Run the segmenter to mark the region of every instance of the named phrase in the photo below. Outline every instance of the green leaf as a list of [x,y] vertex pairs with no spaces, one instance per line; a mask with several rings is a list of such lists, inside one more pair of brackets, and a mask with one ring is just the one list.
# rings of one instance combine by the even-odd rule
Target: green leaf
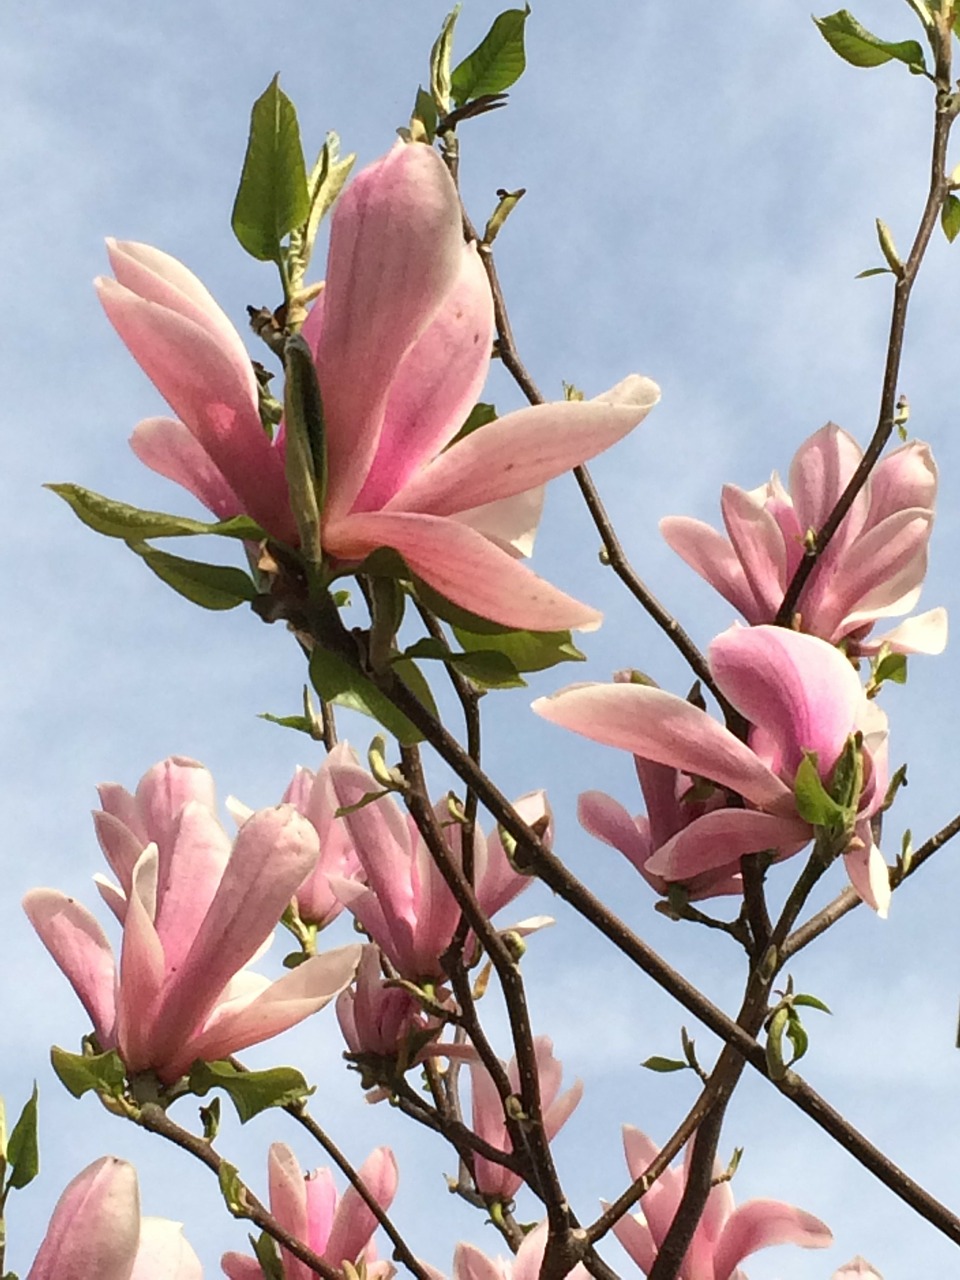
[[308,181],[310,212],[307,220],[305,238],[308,255],[312,250],[320,224],[339,196],[355,162],[356,157],[353,153],[341,159],[339,155],[340,140],[337,133],[329,132]]
[[281,240],[290,231],[304,224],[310,213],[310,199],[297,115],[292,102],[279,88],[279,76],[275,76],[252,109],[249,137],[231,222],[234,233],[243,248],[258,260],[281,261]]
[[444,20],[440,33],[432,48],[430,58],[430,76],[431,94],[438,112],[445,114],[450,110],[451,78],[451,61],[454,30],[462,6],[458,2]]
[[891,42],[884,41],[862,26],[848,10],[841,10],[824,18],[814,18],[815,23],[826,41],[839,56],[852,65],[865,68],[881,65],[893,60],[897,60],[907,65],[914,73],[926,72],[923,49],[917,41]]
[[326,433],[322,398],[312,353],[304,338],[297,333],[287,339],[284,347],[286,450],[285,474],[302,550],[311,564],[319,566],[322,560],[321,519],[326,490],[327,464]]
[[897,274],[888,267],[875,267],[864,270],[856,274],[855,279],[862,279],[885,274]]
[[38,1117],[38,1091],[35,1083],[31,1097],[25,1105],[9,1137],[6,1156],[7,1164],[11,1171],[6,1188],[20,1189],[32,1182],[39,1172]]
[[470,412],[463,425],[446,447],[451,448],[476,430],[496,420],[498,415],[494,406],[488,403],[478,402]]
[[960,199],[952,193],[946,196],[941,211],[941,227],[948,241],[952,243],[960,232]]
[[72,1054],[54,1045],[51,1050],[51,1064],[60,1081],[74,1097],[79,1098],[89,1091],[95,1091],[114,1097],[122,1096],[126,1075],[124,1066],[116,1049],[97,1055]]
[[482,687],[490,689],[526,687],[526,682],[519,674],[514,664],[506,654],[490,650],[480,650],[474,653],[456,654],[451,655],[451,661],[460,673]]
[[218,1180],[222,1196],[229,1212],[233,1217],[246,1217],[246,1189],[239,1175],[238,1169],[226,1160],[222,1160],[218,1169]]
[[242,1124],[266,1109],[301,1101],[314,1092],[298,1069],[287,1067],[280,1067],[262,1071],[239,1071],[229,1060],[206,1063],[197,1061],[190,1070],[189,1081],[191,1091],[201,1097],[214,1088],[220,1088],[229,1096],[235,1107]]
[[[906,683],[908,670],[907,655],[899,653],[888,653],[879,661],[873,674],[873,681],[876,686],[887,681],[902,685]],[[960,201],[957,206],[960,208]]]
[[259,713],[257,717],[274,724],[302,732],[316,740],[312,723],[309,718],[303,715],[280,716],[269,713]]
[[437,106],[432,96],[419,86],[412,115],[412,120],[419,121],[422,126],[426,141],[432,144],[435,139],[438,120]]
[[845,816],[845,811],[827,792],[820,778],[817,767],[816,754],[807,752],[797,771],[794,786],[797,810],[802,819],[815,826],[826,827],[842,824]]
[[642,1062],[640,1065],[645,1068],[655,1072],[662,1073],[674,1072],[688,1069],[688,1063],[681,1061],[655,1055]]
[[457,640],[464,650],[471,653],[482,651],[495,651],[508,658],[518,672],[534,672],[549,669],[561,663],[573,661],[578,662],[585,661],[585,655],[573,644],[570,631],[546,632],[535,632],[520,630],[506,631],[495,635],[481,634],[454,624],[452,629]]
[[418,700],[431,714],[436,720],[440,717],[428,682],[422,673],[414,662],[405,658],[393,661],[393,668],[395,673]]
[[845,820],[857,811],[862,790],[864,768],[863,763],[862,736],[859,732],[849,735],[831,773],[829,793],[844,812]]
[[454,70],[451,77],[451,90],[455,104],[458,108],[471,100],[486,95],[500,93],[511,87],[521,76],[525,68],[524,29],[530,6],[525,4],[524,9],[507,10],[499,15],[482,41]]
[[255,599],[258,593],[256,585],[248,575],[238,568],[197,562],[159,551],[143,543],[129,542],[129,546],[163,582],[192,603],[214,611],[228,610]]
[[789,1011],[785,1006],[780,1006],[773,1014],[769,1022],[765,1052],[768,1071],[771,1079],[778,1080],[782,1079],[786,1071],[783,1053],[783,1036],[787,1026]]
[[828,1006],[818,998],[814,996],[806,994],[799,994],[792,997],[792,1002],[794,1006],[809,1007],[830,1015],[833,1013]]
[[265,1280],[284,1280],[284,1273],[277,1243],[264,1231],[258,1237],[248,1236],[255,1255],[259,1264]]
[[267,536],[262,528],[248,516],[238,516],[225,521],[207,523],[166,513],[145,510],[109,498],[74,484],[49,484],[44,486],[62,498],[85,525],[106,536],[139,542],[155,538],[201,535],[217,535],[251,541],[263,541]]
[[422,740],[422,735],[373,683],[338,655],[317,647],[310,657],[309,670],[312,686],[322,698],[370,716],[390,732],[404,745],[413,745]]
[[788,1016],[785,1033],[793,1048],[793,1055],[787,1067],[791,1066],[805,1055],[809,1046],[809,1037],[799,1018],[791,1012]]

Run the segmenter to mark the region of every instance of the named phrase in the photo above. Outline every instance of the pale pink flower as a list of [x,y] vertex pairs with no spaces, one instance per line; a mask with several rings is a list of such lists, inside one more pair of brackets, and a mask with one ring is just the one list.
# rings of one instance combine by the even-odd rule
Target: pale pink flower
[[[268,1158],[269,1195],[271,1212],[286,1230],[339,1271],[345,1262],[355,1265],[363,1262],[368,1280],[389,1280],[396,1270],[388,1261],[378,1261],[372,1238],[379,1223],[352,1185],[339,1197],[329,1168],[321,1168],[305,1176],[291,1148],[279,1142],[271,1145]],[[398,1176],[395,1158],[388,1147],[376,1148],[357,1172],[381,1208],[388,1209],[396,1193]],[[254,1257],[230,1251],[221,1258],[221,1267],[230,1280],[262,1280],[262,1270]],[[315,1273],[286,1249],[280,1248],[285,1280],[315,1280]]]
[[[450,944],[460,918],[460,910],[411,817],[389,796],[355,808],[364,797],[382,790],[372,776],[357,763],[345,760],[332,764],[329,775],[340,805],[347,810],[342,819],[348,830],[368,881],[365,886],[354,880],[331,879],[332,888],[402,976],[413,981],[444,977],[440,957]],[[473,887],[480,906],[491,917],[527,887],[531,881],[511,868],[497,830],[485,839],[475,827]],[[435,811],[455,862],[461,862],[460,838],[462,829],[444,802]],[[528,823],[550,816],[543,792],[537,792],[516,801],[517,810]]]
[[883,1280],[883,1276],[865,1259],[859,1255],[833,1273],[832,1280]]
[[92,1163],[68,1184],[58,1201],[27,1280],[200,1280],[203,1271],[198,1258],[183,1236],[181,1224],[158,1218],[141,1218],[137,1176],[132,1164],[108,1155]]
[[[464,244],[458,194],[440,157],[427,146],[397,143],[387,155],[361,172],[347,188],[333,213],[326,287],[302,329],[315,357],[324,406],[328,468],[322,535],[324,553],[335,568],[348,572],[377,548],[394,548],[417,576],[462,608],[509,626],[546,630],[597,626],[601,615],[535,576],[515,558],[530,553],[540,511],[539,486],[607,448],[639,423],[660,397],[656,384],[633,375],[596,400],[541,405],[509,414],[448,448],[476,402],[488,372],[493,340],[493,301],[475,246]],[[282,436],[272,444],[259,424],[256,383],[241,340],[202,285],[177,261],[145,245],[108,243],[116,280],[98,280],[101,301],[121,337],[178,417],[141,422],[131,443],[143,462],[184,486],[221,517],[247,512],[277,539],[296,544],[296,525],[286,497]]]
[[[516,1255],[511,1260],[491,1259],[470,1243],[459,1243],[454,1254],[453,1280],[538,1280],[548,1238],[548,1224],[545,1220],[525,1235]],[[577,1264],[568,1274],[569,1280],[588,1280],[589,1273],[583,1264]]]
[[[913,442],[889,453],[876,467],[808,579],[796,607],[802,630],[836,644],[844,642],[851,655],[874,654],[885,644],[900,653],[940,653],[947,642],[947,616],[941,607],[909,619],[887,634],[867,639],[876,620],[908,613],[917,602],[926,570],[937,485],[937,470],[928,444]],[[831,422],[800,445],[791,465],[788,493],[775,472],[768,483],[748,492],[731,485],[724,486],[721,504],[727,538],[702,521],[686,517],[666,517],[659,527],[671,547],[752,624],[772,622],[803,554],[805,535],[822,527],[859,463],[863,453],[854,439]]]
[[655,687],[626,683],[575,685],[532,704],[538,715],[599,742],[631,751],[637,757],[708,782],[744,798],[748,807],[720,807],[703,812],[681,827],[649,856],[634,843],[616,810],[601,807],[599,818],[588,818],[611,839],[615,835],[643,861],[644,871],[668,881],[690,882],[711,872],[727,878],[737,873],[741,856],[766,850],[788,857],[809,843],[814,830],[798,816],[793,790],[796,772],[806,752],[816,753],[819,775],[826,785],[852,733],[863,733],[864,779],[854,837],[844,856],[848,873],[859,895],[881,915],[886,914],[890,895],[887,867],[873,840],[870,820],[883,803],[887,784],[886,717],[875,702],[868,700],[852,666],[838,649],[814,637],[771,626],[733,627],[711,642],[710,667],[719,689],[752,726],[747,744],[693,704]]
[[431,1024],[418,1001],[408,992],[396,986],[388,986],[382,977],[378,946],[370,944],[364,947],[354,983],[340,994],[336,1003],[336,1013],[344,1039],[350,1053],[388,1059],[406,1056],[409,1065],[416,1059],[411,1047],[417,1048],[429,1035]]
[[289,805],[256,812],[244,823],[232,844],[213,812],[210,776],[195,762],[176,757],[155,767],[144,778],[135,797],[111,784],[101,791],[105,811],[97,816],[97,833],[122,886],[104,886],[102,890],[124,928],[119,967],[103,930],[88,910],[71,898],[53,889],[32,889],[24,899],[24,908],[43,942],[70,981],[91,1019],[102,1050],[117,1048],[129,1073],[153,1069],[166,1084],[178,1079],[196,1059],[213,1061],[278,1034],[324,1006],[351,980],[361,949],[355,945],[312,958],[274,983],[245,968],[271,934],[294,893],[317,861],[318,843],[315,829]]
[[[678,1275],[678,1280],[747,1280],[738,1265],[747,1256],[763,1248],[791,1242],[806,1248],[825,1248],[832,1243],[832,1234],[822,1221],[803,1211],[774,1200],[756,1199],[735,1208],[729,1180],[714,1184]],[[640,1201],[641,1214],[623,1216],[613,1229],[620,1243],[645,1275],[649,1273],[681,1201],[688,1171],[685,1167],[667,1169]],[[624,1149],[631,1178],[636,1179],[642,1176],[661,1149],[633,1126],[623,1126]],[[716,1180],[722,1173],[718,1162],[713,1172]]]
[[[549,1037],[539,1036],[533,1039],[540,1086],[541,1107],[547,1139],[552,1141],[579,1103],[583,1092],[583,1084],[579,1080],[561,1094],[562,1064],[553,1054],[553,1044]],[[503,1103],[486,1068],[470,1055],[473,1129],[477,1135],[499,1150],[509,1152],[512,1147],[505,1120]],[[473,1160],[477,1189],[484,1195],[497,1197],[505,1201],[511,1199],[522,1184],[521,1176],[479,1155]],[[520,1094],[519,1070],[514,1056],[506,1067],[507,1075],[514,1093]]]

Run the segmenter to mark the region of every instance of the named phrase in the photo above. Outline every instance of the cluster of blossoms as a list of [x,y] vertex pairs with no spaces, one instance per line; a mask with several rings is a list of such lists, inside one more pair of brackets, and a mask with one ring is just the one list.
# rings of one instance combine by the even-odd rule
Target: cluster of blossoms
[[[177,1086],[196,1062],[214,1062],[284,1031],[333,1001],[349,1055],[371,1100],[391,1096],[391,1082],[424,1058],[459,1057],[470,1065],[473,1133],[493,1151],[513,1155],[502,1095],[476,1053],[443,1039],[453,1001],[445,958],[460,929],[461,907],[414,820],[341,743],[315,772],[298,770],[277,807],[252,812],[234,801],[235,839],[219,823],[210,775],[194,761],[176,757],[150,769],[135,792],[104,785],[95,830],[115,880],[98,878],[99,893],[123,930],[119,961],[91,912],[59,891],[38,888],[25,897],[25,911],[87,1010],[99,1050],[116,1050],[130,1078],[151,1072],[161,1087]],[[743,615],[708,648],[714,685],[748,726],[740,737],[692,703],[633,678],[571,687],[533,704],[547,720],[633,754],[647,813],[635,819],[616,799],[592,790],[579,799],[583,827],[624,853],[657,893],[681,884],[691,899],[742,893],[741,859],[754,853],[785,860],[820,835],[798,796],[800,775],[811,770],[830,799],[856,757],[843,832],[833,838],[858,894],[882,915],[889,904],[888,870],[875,839],[888,788],[887,719],[859,677],[855,661],[889,653],[939,652],[945,642],[945,614],[935,609],[874,638],[874,623],[913,609],[924,574],[937,480],[928,447],[905,444],[877,467],[805,584],[792,629],[773,625],[794,572],[857,465],[860,450],[845,433],[829,425],[804,444],[792,463],[789,493],[775,476],[757,491],[723,490],[725,537],[700,522],[676,518],[663,523],[666,541]],[[641,421],[660,393],[648,379],[631,376],[597,399],[522,409],[457,439],[486,379],[494,335],[492,295],[475,245],[464,244],[458,195],[442,160],[427,146],[400,143],[352,182],[333,214],[326,284],[302,329],[322,388],[326,465],[321,534],[326,584],[389,547],[416,577],[454,604],[505,627],[550,630],[596,626],[600,616],[519,564],[532,549],[545,482],[613,444]],[[299,533],[285,478],[285,433],[264,431],[257,380],[240,337],[205,289],[180,263],[145,245],[110,243],[115,278],[98,282],[108,317],[176,415],[141,422],[132,445],[145,464],[185,487],[220,518],[249,515],[272,541],[296,549]],[[81,1174],[64,1193],[30,1278],[101,1275],[109,1280],[194,1280],[200,1265],[178,1235],[140,1221],[134,1172],[108,1157]],[[353,1189],[339,1199],[327,1170],[305,1178],[291,1150],[277,1143],[269,1151],[270,1204],[277,1221],[337,1269],[362,1263],[370,1280],[390,1280],[371,1243],[376,1218]],[[682,1268],[682,1280],[741,1280],[740,1260],[770,1243],[825,1246],[831,1234],[815,1217],[774,1201],[752,1201],[737,1210],[722,1178],[712,1190]],[[463,817],[447,799],[433,810],[451,868],[470,866],[473,896],[491,919],[530,883],[512,867],[499,834],[471,824],[472,856],[465,858]],[[250,970],[286,912],[314,937],[346,910],[369,941],[313,955],[273,982]],[[669,1169],[614,1230],[642,1272],[648,1273],[685,1188],[685,1172]],[[455,1280],[534,1280],[544,1254],[546,1226],[530,1231],[509,1267],[461,1244],[453,1263]],[[580,1102],[580,1082],[565,1090],[549,1038],[534,1039],[546,1138],[551,1141]],[[523,1181],[514,1168],[477,1154],[472,1171],[476,1190],[493,1209],[507,1207]],[[398,1181],[392,1153],[379,1148],[359,1171],[379,1205],[389,1207]],[[550,810],[541,791],[518,799],[515,811],[551,842]],[[631,1127],[624,1138],[630,1176],[639,1178],[659,1149]],[[222,1259],[230,1280],[256,1280],[260,1262],[233,1252]],[[311,1270],[284,1252],[284,1275],[305,1280]],[[468,933],[463,950],[469,967],[480,961],[480,943]],[[503,1065],[512,1090],[521,1093],[517,1062]],[[541,916],[512,927],[522,935],[546,923]],[[163,1237],[164,1263],[144,1261]]]

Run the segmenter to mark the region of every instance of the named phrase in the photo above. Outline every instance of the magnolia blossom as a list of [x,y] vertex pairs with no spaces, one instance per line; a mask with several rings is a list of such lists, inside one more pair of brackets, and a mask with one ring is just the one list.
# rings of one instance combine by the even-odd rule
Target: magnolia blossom
[[[547,1140],[552,1141],[579,1103],[583,1092],[583,1083],[578,1080],[561,1095],[562,1065],[554,1056],[552,1040],[544,1035],[533,1039],[540,1086],[541,1107]],[[504,1114],[504,1105],[489,1073],[483,1065],[471,1056],[470,1060],[473,1128],[476,1134],[501,1151],[508,1152],[512,1149]],[[510,1200],[522,1184],[520,1176],[478,1154],[473,1162],[477,1188],[482,1194],[504,1200]],[[521,1090],[517,1060],[513,1057],[505,1069],[513,1092],[519,1095]]]
[[859,1255],[833,1273],[831,1280],[883,1280],[883,1276],[865,1259]]
[[[389,1280],[396,1269],[387,1261],[378,1261],[372,1238],[378,1224],[375,1216],[352,1185],[339,1197],[330,1170],[324,1167],[304,1176],[292,1149],[279,1141],[271,1145],[268,1158],[270,1211],[284,1228],[332,1266],[340,1270],[345,1262],[355,1265],[364,1262],[367,1280]],[[375,1149],[357,1173],[380,1207],[388,1210],[396,1192],[398,1176],[395,1158],[387,1146]],[[230,1280],[264,1280],[257,1259],[230,1251],[222,1256],[221,1267]],[[286,1249],[280,1248],[285,1280],[314,1280],[315,1272]]]
[[132,1164],[107,1155],[87,1167],[69,1183],[59,1199],[27,1280],[200,1280],[203,1271],[198,1258],[182,1234],[181,1224],[158,1218],[141,1218],[137,1176]]
[[[381,790],[374,778],[356,762],[344,760],[331,764],[329,776],[340,806],[347,810],[343,818],[366,876],[367,884],[331,877],[332,888],[401,975],[413,981],[443,977],[440,958],[452,939],[462,913],[410,815],[404,813],[392,798],[384,797],[356,808],[362,799]],[[475,827],[473,887],[478,901],[486,916],[492,916],[528,886],[531,879],[511,869],[497,830],[485,839]],[[435,811],[454,861],[461,863],[461,827],[445,804],[440,803]],[[516,801],[516,809],[528,824],[549,817],[545,794],[539,791]]]
[[420,1004],[409,992],[399,987],[386,985],[382,976],[378,946],[370,944],[364,947],[354,984],[339,994],[336,1004],[336,1014],[350,1054],[390,1059],[406,1056],[409,1064],[414,1058],[409,1049],[419,1047],[431,1035],[432,1025]]
[[[464,244],[459,197],[440,156],[426,145],[397,143],[387,155],[364,170],[348,186],[332,216],[326,287],[302,329],[314,355],[323,400],[327,470],[322,532],[323,551],[334,571],[348,570],[380,547],[397,550],[413,573],[460,607],[508,626],[546,630],[597,626],[601,615],[535,576],[515,559],[530,552],[540,512],[539,486],[612,445],[641,421],[660,396],[655,383],[633,375],[596,400],[542,405],[511,413],[448,448],[474,406],[487,374],[494,335],[492,296],[475,246]],[[274,537],[295,545],[298,534],[286,491],[282,435],[271,443],[259,422],[257,385],[242,341],[204,287],[179,262],[148,246],[110,241],[108,247],[115,278],[97,281],[102,304],[115,328],[177,416],[143,421],[131,439],[136,454],[150,467],[187,488],[221,518],[247,512]]]
[[[846,647],[852,655],[877,653],[883,645],[902,653],[940,653],[947,639],[947,617],[943,607],[915,616],[882,636],[867,638],[876,620],[908,613],[917,602],[926,571],[928,544],[933,522],[938,473],[928,444],[913,442],[891,452],[874,469],[804,586],[796,608],[802,630]],[[821,529],[860,462],[863,453],[854,438],[830,422],[801,445],[791,464],[788,493],[775,472],[768,483],[748,492],[730,484],[723,488],[721,504],[727,538],[703,522],[687,517],[667,517],[659,525],[668,544],[752,624],[773,622],[804,551],[805,536]]]
[[[515,1256],[508,1261],[490,1258],[473,1245],[466,1243],[459,1243],[455,1252],[453,1270],[453,1280],[538,1280],[548,1238],[548,1224],[545,1220],[525,1235]],[[576,1264],[567,1275],[571,1280],[588,1280],[589,1273],[583,1264]]]
[[[532,704],[539,715],[594,740],[631,751],[637,757],[708,782],[745,800],[748,807],[709,808],[678,828],[643,861],[644,871],[669,882],[705,883],[697,878],[715,873],[721,885],[738,871],[741,856],[770,849],[785,858],[806,845],[815,832],[798,814],[794,792],[795,775],[806,753],[814,753],[821,780],[829,787],[831,775],[852,734],[863,734],[864,777],[854,835],[844,855],[848,873],[860,897],[885,916],[890,895],[887,867],[873,839],[870,819],[884,802],[887,783],[886,718],[875,702],[868,700],[852,666],[838,649],[814,637],[771,626],[733,627],[712,641],[709,652],[710,668],[719,689],[752,726],[746,744],[695,705],[655,687],[627,683],[575,685]],[[641,840],[649,837],[660,817],[655,808],[646,833],[638,832]],[[637,858],[643,860],[646,850],[634,841]]]
[[322,1007],[351,980],[361,953],[356,944],[312,958],[274,983],[244,968],[267,940],[294,893],[317,862],[318,842],[314,827],[289,804],[257,812],[244,823],[232,845],[212,809],[212,779],[197,761],[173,757],[147,772],[134,796],[112,783],[100,789],[103,811],[96,816],[97,833],[120,886],[103,883],[100,888],[124,928],[119,966],[104,932],[87,908],[55,889],[34,889],[26,895],[23,906],[43,942],[70,981],[91,1018],[101,1049],[117,1049],[129,1073],[153,1069],[166,1084],[177,1079],[198,1059],[213,1061],[280,1033]]
[[[678,1275],[678,1280],[747,1280],[737,1265],[746,1257],[762,1248],[790,1242],[806,1248],[823,1248],[832,1244],[832,1233],[822,1221],[801,1210],[774,1200],[756,1199],[735,1208],[729,1181],[717,1181],[722,1172],[718,1163],[714,1167],[714,1184]],[[640,1201],[641,1213],[622,1217],[613,1229],[620,1243],[645,1275],[649,1273],[681,1201],[687,1177],[687,1167],[667,1169]],[[639,1179],[659,1153],[659,1147],[634,1126],[623,1126],[624,1151],[632,1179]]]

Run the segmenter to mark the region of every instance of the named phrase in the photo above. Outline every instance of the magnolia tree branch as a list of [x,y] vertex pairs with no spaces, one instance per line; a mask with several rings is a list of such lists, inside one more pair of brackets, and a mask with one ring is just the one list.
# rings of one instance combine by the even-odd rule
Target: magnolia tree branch
[[818,560],[823,554],[879,459],[894,430],[899,379],[908,307],[912,290],[951,183],[946,171],[946,155],[950,132],[960,108],[960,101],[952,82],[952,33],[949,22],[937,22],[931,33],[936,63],[934,80],[936,89],[933,138],[928,191],[916,234],[907,259],[893,269],[896,278],[877,426],[857,468],[824,524],[816,533],[810,548],[797,567],[776,617],[776,623],[790,626],[802,592]]
[[[325,1280],[342,1280],[341,1272],[314,1252],[303,1242],[288,1232],[245,1185],[240,1186],[238,1203],[228,1203],[229,1211],[236,1217],[249,1220]],[[173,1122],[158,1104],[149,1103],[143,1105],[133,1118],[139,1126],[166,1139],[195,1157],[221,1179],[226,1171],[226,1163],[207,1140],[197,1136]],[[431,1280],[413,1258],[415,1266],[411,1269],[418,1280]]]

